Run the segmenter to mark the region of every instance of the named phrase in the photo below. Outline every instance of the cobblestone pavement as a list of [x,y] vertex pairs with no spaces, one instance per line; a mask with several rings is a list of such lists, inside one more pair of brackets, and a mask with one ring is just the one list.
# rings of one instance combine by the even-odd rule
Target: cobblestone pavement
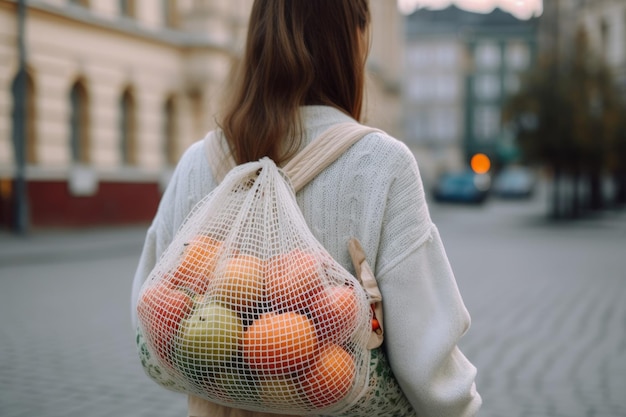
[[153,417],[186,416],[186,399],[179,394],[169,392],[152,383],[144,374],[137,356],[130,321],[130,294],[132,275],[136,266],[145,230],[141,228],[108,230],[94,230],[64,233],[55,232],[40,234],[24,239],[0,235],[0,417],[100,417],[111,416],[122,417],[148,416]]
[[[481,209],[432,205],[431,210],[441,232],[462,293],[472,315],[473,325],[460,346],[479,369],[478,387],[485,401],[480,417],[619,417],[626,416],[626,231],[626,218],[623,214],[569,225],[546,225],[533,205],[491,202]],[[129,300],[131,280],[144,234],[144,228],[39,233],[24,239],[0,233],[0,417],[80,417],[129,416],[171,417],[187,415],[184,396],[161,389],[144,376],[136,354],[130,321]]]
[[540,206],[492,204],[480,211],[465,211],[461,217],[447,208],[433,207],[434,217],[438,223],[463,296],[472,317],[472,326],[462,342],[462,349],[479,369],[478,387],[485,404],[480,415],[486,417],[618,417],[626,415],[626,214],[612,214],[600,219],[569,224],[547,224],[538,216],[543,212]]

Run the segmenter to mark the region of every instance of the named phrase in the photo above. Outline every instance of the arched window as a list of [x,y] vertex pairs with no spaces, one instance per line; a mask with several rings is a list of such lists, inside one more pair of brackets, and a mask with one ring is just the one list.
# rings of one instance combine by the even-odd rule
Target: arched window
[[134,18],[136,13],[135,6],[135,1],[133,0],[119,0],[119,6],[120,14],[125,17]]
[[610,28],[609,24],[606,19],[602,18],[600,22],[600,34],[601,50],[603,54],[605,59],[607,59],[608,52],[610,48],[611,26]]
[[199,89],[195,88],[189,91],[188,96],[193,126],[193,131],[195,136],[201,135],[204,130],[205,124],[205,117],[206,113],[204,103],[204,93]]
[[164,109],[163,143],[164,145],[163,150],[166,163],[169,166],[176,165],[178,157],[177,152],[177,115],[176,102],[174,96],[170,96],[165,102]]
[[132,165],[136,164],[136,106],[131,87],[125,89],[120,99],[120,150],[122,163],[126,165]]
[[[29,164],[33,164],[37,163],[37,154],[36,121],[35,88],[32,76],[27,72],[23,72],[24,80],[25,95],[22,95],[20,88],[20,74],[16,75],[12,84],[13,107],[12,120],[15,141],[23,141],[24,147],[17,147],[19,151],[24,153],[25,162]],[[19,132],[18,125],[22,122],[21,117],[25,118],[24,124],[22,125],[24,129],[23,134]],[[18,105],[22,103],[25,114],[18,111]],[[25,99],[25,103],[20,101],[23,96]],[[21,138],[15,137],[18,135],[22,136]]]
[[177,0],[161,0],[164,25],[169,28],[179,28],[179,17],[177,4]]
[[70,92],[70,143],[72,159],[73,163],[85,164],[89,163],[89,106],[87,90],[83,81],[79,79],[73,85]]

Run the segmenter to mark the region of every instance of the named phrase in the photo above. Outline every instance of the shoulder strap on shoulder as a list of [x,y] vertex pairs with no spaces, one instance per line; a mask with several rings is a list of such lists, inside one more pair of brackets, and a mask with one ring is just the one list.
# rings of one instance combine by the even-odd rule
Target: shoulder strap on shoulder
[[[301,189],[316,176],[338,158],[351,146],[367,134],[375,132],[383,132],[378,129],[362,125],[355,122],[347,122],[334,125],[325,131],[285,164],[283,170],[290,179],[296,192]],[[229,170],[234,167],[235,163],[224,140],[213,132],[205,137],[205,147],[206,155],[214,177],[219,184]]]
[[284,171],[290,179],[296,192],[300,190],[322,171],[338,158],[351,146],[367,134],[375,132],[381,132],[380,130],[352,122],[347,122],[334,125],[325,131],[291,159],[283,168]]

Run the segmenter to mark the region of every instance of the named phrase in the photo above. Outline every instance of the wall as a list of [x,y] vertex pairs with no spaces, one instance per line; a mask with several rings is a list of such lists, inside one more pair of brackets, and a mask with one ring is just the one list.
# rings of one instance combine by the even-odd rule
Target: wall
[[[90,0],[87,7],[73,4],[68,0],[29,0],[25,34],[28,73],[33,85],[33,101],[28,126],[34,133],[27,147],[29,156],[25,168],[30,204],[30,220],[33,227],[94,225],[150,221],[155,211],[158,199],[173,169],[172,162],[177,161],[187,147],[215,126],[215,119],[231,65],[242,52],[251,0],[176,0],[176,20],[165,14],[160,0],[135,0],[134,15],[125,17],[118,8],[120,2],[108,0]],[[372,5],[374,28],[366,109],[366,121],[402,138],[402,107],[399,99],[402,73],[402,21],[393,0],[376,0]],[[0,0],[0,121],[0,227],[9,227],[13,221],[12,211],[15,200],[14,180],[17,167],[13,143],[13,100],[12,87],[18,68],[16,1]],[[86,148],[79,159],[73,158],[70,92],[77,81],[85,93],[87,104],[81,107],[86,128],[79,141]],[[131,159],[123,159],[121,124],[122,120],[121,97],[127,90],[134,104],[134,126]],[[165,136],[165,102],[174,99],[173,138]],[[166,150],[167,140],[171,140],[170,153]]]

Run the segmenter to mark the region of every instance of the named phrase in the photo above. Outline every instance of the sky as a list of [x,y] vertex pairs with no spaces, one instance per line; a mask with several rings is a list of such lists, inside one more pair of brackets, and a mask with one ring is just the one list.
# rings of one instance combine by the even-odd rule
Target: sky
[[398,0],[398,7],[404,14],[409,14],[419,7],[426,7],[436,9],[441,9],[453,4],[470,11],[485,13],[491,12],[495,7],[499,7],[521,19],[527,19],[541,14],[543,9],[543,0]]

